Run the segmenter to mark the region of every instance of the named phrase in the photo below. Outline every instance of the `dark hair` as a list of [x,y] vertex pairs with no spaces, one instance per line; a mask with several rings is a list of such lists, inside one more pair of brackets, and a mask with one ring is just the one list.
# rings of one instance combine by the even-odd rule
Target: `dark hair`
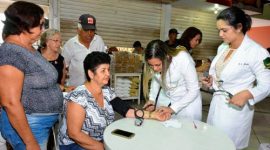
[[[145,60],[146,62],[151,59],[155,58],[160,59],[160,60],[162,63],[161,80],[162,78],[161,85],[162,87],[166,89],[168,87],[166,81],[166,74],[168,70],[173,57],[179,54],[180,50],[181,51],[186,49],[182,47],[176,48],[178,49],[168,47],[166,43],[160,40],[153,40],[147,44],[147,46],[145,50]],[[149,91],[148,85],[149,81],[152,77],[153,73],[153,71],[147,62],[146,65],[144,68],[143,88],[143,92],[146,97],[148,96],[148,89]]]
[[[164,85],[166,85],[166,73],[168,69],[170,62],[170,58],[171,58],[168,54],[168,53],[170,49],[166,44],[166,43],[160,40],[154,40],[150,42],[149,42],[145,50],[145,60],[146,62],[151,59],[153,58],[157,58],[161,60],[162,62],[162,69],[161,73],[162,83]],[[149,68],[148,64],[147,67],[148,68]]]
[[190,42],[195,36],[199,34],[201,37],[199,41],[200,44],[202,40],[202,33],[198,28],[194,27],[190,27],[186,29],[181,36],[180,40],[179,38],[179,43],[180,45],[185,47],[188,51],[189,50],[191,49]]
[[26,31],[31,34],[30,29],[36,27],[40,25],[40,21],[44,14],[44,13],[43,9],[39,6],[33,3],[22,1],[17,1],[10,5],[4,12],[6,19],[7,20],[3,21],[4,25],[3,32],[3,36],[6,37],[10,35],[18,35],[24,31]]
[[265,49],[270,53],[270,47],[268,48]]
[[242,32],[245,34],[251,27],[252,21],[250,16],[246,14],[245,13],[244,11],[237,7],[233,6],[228,8],[220,12],[216,19],[219,20],[221,20],[220,19],[228,22],[228,24],[232,26],[236,29],[238,28],[238,25],[239,23],[242,24]]
[[178,34],[178,33],[177,29],[173,28],[169,30],[168,35],[172,34],[173,33]]
[[90,77],[88,75],[88,70],[90,70],[94,73],[95,73],[97,68],[98,68],[99,65],[104,64],[110,64],[110,60],[111,60],[110,56],[104,52],[95,51],[87,55],[83,62],[85,75],[88,82],[89,80],[90,82]]
[[159,40],[154,40],[150,42],[149,42],[145,50],[145,61],[146,61],[153,58],[159,58],[161,61],[166,59],[167,57],[167,51],[168,47],[167,46],[163,41]]
[[117,47],[113,46],[114,47],[110,47],[108,50],[108,54],[113,54],[113,52],[117,52],[118,51]]
[[133,48],[140,47],[141,47],[141,42],[139,41],[135,41],[133,44]]

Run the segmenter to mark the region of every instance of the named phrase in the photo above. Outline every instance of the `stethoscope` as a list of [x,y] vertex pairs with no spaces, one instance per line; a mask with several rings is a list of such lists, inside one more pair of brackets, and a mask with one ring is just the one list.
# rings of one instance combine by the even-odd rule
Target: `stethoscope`
[[214,90],[214,94],[212,95],[221,95],[225,96],[226,100],[232,99],[233,96],[234,95],[224,89],[222,85],[224,81],[222,80],[218,80],[217,82],[216,80],[218,87],[217,85],[218,89],[219,90]]
[[[148,106],[143,109],[134,109],[135,121],[135,125],[137,126],[141,126],[143,124],[144,118],[143,119],[144,115],[144,110],[145,110],[149,107],[154,106],[154,110],[153,108],[152,112],[156,110],[157,105],[159,96],[160,94],[160,92],[162,88],[161,86],[158,91],[157,95],[155,99],[155,103],[153,104],[148,105]],[[171,102],[168,106],[169,107],[171,106]]]
[[160,96],[161,87],[160,87],[157,94],[154,105],[150,104],[152,105],[149,105],[143,109],[134,109],[135,121],[135,125],[137,126],[141,126],[143,124],[144,120],[144,110],[145,110],[149,107],[154,106],[154,109],[151,111],[155,111],[156,110],[159,94]]

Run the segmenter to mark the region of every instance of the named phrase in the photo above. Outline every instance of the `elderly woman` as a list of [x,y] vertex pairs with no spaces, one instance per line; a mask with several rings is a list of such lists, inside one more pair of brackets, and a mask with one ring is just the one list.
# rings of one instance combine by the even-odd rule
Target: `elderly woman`
[[68,92],[74,89],[76,87],[72,86],[68,86],[70,87],[65,86],[65,81],[67,72],[66,67],[66,65],[64,61],[64,57],[58,52],[60,52],[61,44],[62,40],[61,35],[59,31],[55,29],[47,29],[41,36],[39,50],[44,58],[45,58],[54,66],[58,73],[57,83],[59,84],[62,91],[64,92]]
[[57,83],[57,73],[53,66],[48,63],[32,45],[34,43],[39,39],[44,27],[44,12],[41,7],[29,2],[17,1],[10,5],[4,12],[6,18],[3,31],[4,42],[0,48],[0,96],[2,108],[1,115],[1,119],[2,125],[1,132],[3,136],[11,145],[13,149],[18,150],[30,149],[32,150],[47,149],[47,142],[50,129],[58,119],[58,115],[62,110],[63,98],[61,90]]
[[142,111],[133,111],[136,109],[133,109],[116,96],[114,92],[107,86],[110,76],[110,56],[103,52],[93,52],[90,54],[88,54],[84,61],[84,69],[87,80],[84,85],[78,86],[76,89],[65,96],[64,112],[64,117],[62,125],[60,129],[60,150],[71,149],[75,150],[79,149],[88,149],[103,150],[104,148],[102,141],[103,141],[103,133],[105,128],[114,121],[114,110],[126,117],[135,117],[135,114],[144,118],[155,119],[163,121],[169,118],[171,114],[167,114],[161,113],[144,111],[144,115],[142,115]]

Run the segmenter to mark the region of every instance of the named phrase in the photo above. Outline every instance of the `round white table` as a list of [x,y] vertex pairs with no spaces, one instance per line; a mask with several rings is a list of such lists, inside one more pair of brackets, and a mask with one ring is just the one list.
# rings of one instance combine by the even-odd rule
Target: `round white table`
[[[123,118],[112,123],[105,129],[104,136],[105,149],[108,150],[181,150],[230,150],[234,150],[236,149],[232,141],[221,131],[214,127],[202,122],[198,121],[194,121],[197,127],[196,129],[192,121],[184,120],[178,120],[181,124],[180,128],[169,127],[165,127],[161,122],[154,120],[144,120],[143,125],[138,127],[134,125],[134,118]],[[135,133],[135,136],[130,139],[125,138],[111,134],[111,132],[116,129],[120,129]]]

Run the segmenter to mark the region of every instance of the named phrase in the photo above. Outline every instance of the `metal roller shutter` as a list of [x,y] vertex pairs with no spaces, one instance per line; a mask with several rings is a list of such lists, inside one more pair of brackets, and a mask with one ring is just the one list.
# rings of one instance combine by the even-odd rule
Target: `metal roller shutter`
[[202,42],[197,48],[193,50],[193,57],[196,59],[208,58],[210,56],[215,56],[216,54],[217,48],[218,46],[222,41],[218,35],[218,31],[216,27],[216,15],[213,13],[208,13],[200,11],[186,9],[178,8],[173,7],[172,10],[171,23],[171,27],[177,28],[179,30],[178,31],[182,32],[187,28],[191,26],[193,26],[201,30],[203,34],[203,38]]
[[[22,0],[24,1],[31,2],[36,4],[48,6],[49,4],[49,0]],[[19,0],[12,0],[15,1],[21,1]]]
[[63,40],[65,41],[77,34],[76,33],[77,21],[80,15],[85,13],[89,13],[95,16],[97,20],[97,33],[102,36],[105,43],[108,47],[114,46],[123,47],[132,47],[133,42],[137,40],[141,41],[142,45],[145,47],[148,42],[154,39],[159,39],[160,34],[161,16],[161,4],[149,1],[137,0],[80,0],[74,1],[60,0],[60,28],[63,36]]

